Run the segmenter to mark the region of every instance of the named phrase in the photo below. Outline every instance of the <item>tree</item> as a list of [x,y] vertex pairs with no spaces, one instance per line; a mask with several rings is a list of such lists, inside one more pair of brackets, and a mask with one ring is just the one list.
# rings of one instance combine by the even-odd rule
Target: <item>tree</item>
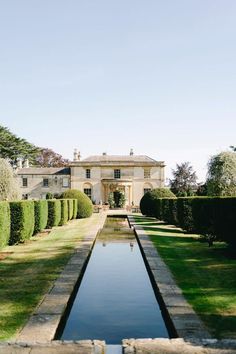
[[69,160],[65,159],[59,154],[55,153],[52,149],[44,148],[40,148],[38,155],[35,158],[35,164],[41,167],[60,167],[67,166],[69,162]]
[[208,163],[207,186],[208,196],[236,196],[236,156],[235,152],[225,151],[227,152],[222,152],[212,157],[211,158]]
[[14,134],[10,132],[8,128],[1,126],[0,127],[0,157],[6,159],[8,159],[12,166],[15,166],[17,162],[18,157],[19,158],[24,159],[22,160],[28,159],[32,162],[34,158],[34,157],[38,152],[38,148],[24,139],[20,138]]
[[183,163],[179,164],[176,165],[176,170],[172,169],[172,173],[174,178],[170,181],[170,188],[173,193],[177,196],[186,196],[193,195],[194,191],[197,187],[197,176],[195,171],[193,171],[193,168],[188,161]]
[[21,199],[21,194],[19,185],[18,185],[16,177],[14,175],[13,169],[8,161],[4,159],[0,158],[0,200],[10,200],[8,201]]

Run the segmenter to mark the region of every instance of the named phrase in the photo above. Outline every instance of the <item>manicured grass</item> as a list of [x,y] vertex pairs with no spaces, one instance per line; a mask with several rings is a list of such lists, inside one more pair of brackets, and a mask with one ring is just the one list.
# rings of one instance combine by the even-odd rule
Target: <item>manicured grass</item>
[[74,248],[87,232],[88,228],[98,220],[99,216],[94,214],[91,218],[87,219],[73,220],[67,225],[53,229],[49,235],[43,233],[33,237],[25,244],[6,247],[0,251],[0,340],[12,339],[23,326],[48,289],[52,286],[53,282],[58,276],[63,267],[67,262]]
[[200,242],[198,235],[192,235],[186,234],[176,227],[161,223],[152,218],[136,217],[136,223],[144,228],[151,238],[161,256],[170,269],[177,283],[182,290],[184,295],[189,302],[200,316],[214,337],[219,338],[236,338],[236,259],[231,256],[225,243],[214,243],[213,247],[209,248],[207,244]]

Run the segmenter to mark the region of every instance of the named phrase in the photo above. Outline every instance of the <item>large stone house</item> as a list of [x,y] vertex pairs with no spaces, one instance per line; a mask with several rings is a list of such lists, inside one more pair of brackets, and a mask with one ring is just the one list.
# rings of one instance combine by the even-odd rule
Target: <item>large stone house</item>
[[18,178],[20,182],[23,197],[31,199],[45,198],[47,193],[59,194],[68,189],[77,189],[87,194],[95,204],[107,204],[110,194],[122,193],[125,197],[125,205],[138,205],[144,193],[151,189],[164,186],[164,169],[165,165],[163,161],[157,161],[145,155],[134,155],[132,149],[129,155],[108,155],[105,153],[80,160],[80,154],[74,151],[74,159],[67,168],[50,168],[28,167],[18,169]]

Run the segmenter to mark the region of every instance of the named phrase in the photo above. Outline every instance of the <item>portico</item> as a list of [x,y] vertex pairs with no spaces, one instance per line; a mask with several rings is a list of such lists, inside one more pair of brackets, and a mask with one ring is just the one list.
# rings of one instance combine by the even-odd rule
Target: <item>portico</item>
[[108,202],[109,194],[118,191],[124,194],[125,198],[125,205],[132,205],[133,200],[132,197],[132,180],[124,179],[120,180],[114,179],[102,179],[101,182],[102,182],[103,190],[103,199],[107,204]]

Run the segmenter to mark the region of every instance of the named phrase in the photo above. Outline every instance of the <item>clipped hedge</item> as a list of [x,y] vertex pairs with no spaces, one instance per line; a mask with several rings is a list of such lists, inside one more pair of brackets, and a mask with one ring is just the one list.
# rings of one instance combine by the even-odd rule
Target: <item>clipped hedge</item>
[[48,217],[47,228],[51,228],[55,226],[58,226],[61,220],[61,201],[57,199],[53,200],[48,200]]
[[176,198],[176,197],[169,189],[165,188],[157,188],[145,193],[140,202],[140,209],[142,214],[148,216],[154,216],[158,214],[156,210],[156,208],[160,205],[157,205],[156,200],[160,198]]
[[35,217],[34,234],[35,234],[45,229],[47,225],[48,217],[48,205],[47,200],[36,200],[38,201],[34,201],[34,213]]
[[188,232],[194,232],[194,224],[192,210],[192,204],[193,198],[191,197],[179,197],[177,201],[177,220],[178,224],[180,227]]
[[23,242],[28,239],[33,235],[34,229],[34,201],[25,201],[9,202],[10,207],[11,219],[11,231],[9,243],[10,245],[15,244],[21,242]]
[[62,196],[66,199],[68,198],[71,199],[77,199],[77,218],[86,218],[91,216],[93,212],[93,206],[91,201],[86,194],[78,190],[72,189],[64,192]]
[[8,244],[10,237],[10,207],[8,202],[2,201],[0,203],[0,249]]
[[227,242],[231,246],[233,250],[236,250],[236,197],[206,197],[181,197],[177,199],[171,198],[161,198],[155,201],[156,209],[155,216],[159,219],[178,226],[190,233],[194,232],[204,236],[211,246],[214,240]]
[[68,207],[68,218],[70,221],[73,217],[74,211],[74,200],[72,199],[67,199]]
[[65,225],[67,222],[69,217],[68,210],[68,200],[66,199],[60,199],[61,205],[61,219],[59,225]]
[[76,219],[77,218],[78,208],[78,204],[77,199],[73,199],[73,219]]

